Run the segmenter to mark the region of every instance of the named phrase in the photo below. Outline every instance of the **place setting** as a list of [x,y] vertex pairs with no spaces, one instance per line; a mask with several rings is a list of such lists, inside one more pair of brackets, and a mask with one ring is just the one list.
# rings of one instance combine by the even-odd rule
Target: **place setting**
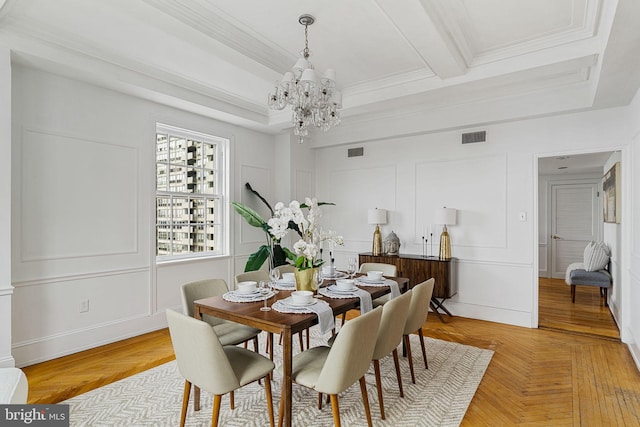
[[365,275],[361,276],[355,279],[356,284],[363,286],[380,287],[384,286],[390,288],[390,297],[394,298],[400,295],[398,283],[392,280],[388,279],[384,277],[381,271],[370,271]]
[[283,273],[281,276],[277,268],[271,269],[270,276],[271,281],[273,289],[288,291],[295,290],[296,285],[295,274],[293,273]]
[[312,291],[293,291],[289,297],[275,301],[270,308],[281,313],[302,314],[314,313],[318,315],[318,320],[321,333],[323,334],[335,328],[333,312],[330,306],[327,302],[315,298]]
[[224,300],[232,302],[252,302],[265,301],[274,296],[275,292],[271,290],[268,282],[260,282],[260,287],[256,281],[246,281],[237,283],[237,289],[226,292],[221,296]]
[[326,297],[339,299],[342,298],[360,298],[360,309],[362,313],[366,313],[372,309],[372,301],[370,293],[357,287],[354,279],[337,279],[335,284],[319,289],[318,293]]

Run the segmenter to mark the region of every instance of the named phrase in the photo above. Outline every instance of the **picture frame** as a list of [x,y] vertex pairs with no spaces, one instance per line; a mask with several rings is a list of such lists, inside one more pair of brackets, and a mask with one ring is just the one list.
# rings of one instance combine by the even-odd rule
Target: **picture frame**
[[603,218],[605,223],[620,223],[621,215],[621,191],[620,162],[616,162],[603,177],[602,183],[603,193]]

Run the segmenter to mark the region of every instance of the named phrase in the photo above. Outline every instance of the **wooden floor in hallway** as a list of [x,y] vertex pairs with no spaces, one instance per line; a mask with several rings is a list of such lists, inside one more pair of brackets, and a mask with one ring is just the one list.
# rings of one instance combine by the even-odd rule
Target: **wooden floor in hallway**
[[565,283],[563,279],[557,279],[539,278],[539,327],[544,328],[582,334],[588,334],[620,340],[620,333],[609,308],[604,305],[604,299],[600,295],[599,288],[590,286],[577,286],[575,303],[572,303],[570,286]]

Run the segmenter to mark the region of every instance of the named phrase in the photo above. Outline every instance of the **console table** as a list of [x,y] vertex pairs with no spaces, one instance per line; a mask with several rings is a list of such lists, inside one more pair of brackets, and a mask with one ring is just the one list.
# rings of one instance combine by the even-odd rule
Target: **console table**
[[395,265],[397,269],[397,276],[409,278],[409,288],[433,277],[435,280],[435,284],[431,304],[433,310],[443,322],[443,318],[438,310],[444,311],[447,315],[452,316],[443,304],[446,299],[451,297],[457,293],[457,282],[455,279],[455,258],[444,260],[437,257],[406,254],[392,255],[384,255],[374,256],[371,252],[359,253],[359,263],[382,263]]

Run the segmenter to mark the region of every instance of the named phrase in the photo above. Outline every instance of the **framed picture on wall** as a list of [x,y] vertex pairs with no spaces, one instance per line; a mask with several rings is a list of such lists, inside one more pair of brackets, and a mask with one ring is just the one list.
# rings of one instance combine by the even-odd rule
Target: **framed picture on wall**
[[604,222],[611,223],[620,223],[621,209],[621,193],[620,186],[621,182],[620,171],[620,162],[616,162],[603,177],[603,189],[604,197],[603,201],[604,217]]

